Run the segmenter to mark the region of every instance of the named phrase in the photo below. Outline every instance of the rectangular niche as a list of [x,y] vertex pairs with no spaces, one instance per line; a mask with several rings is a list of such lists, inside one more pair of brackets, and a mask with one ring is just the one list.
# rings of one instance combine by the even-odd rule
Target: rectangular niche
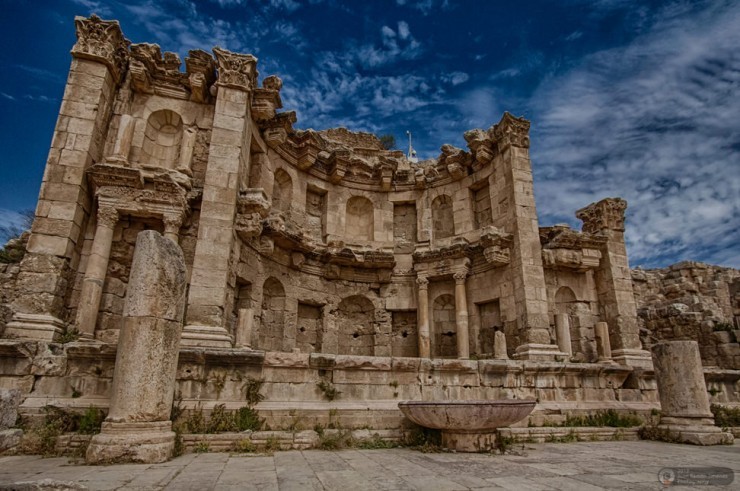
[[397,357],[418,357],[418,342],[417,317],[415,311],[392,311],[392,327],[391,346],[392,356]]
[[471,188],[471,195],[473,203],[473,207],[475,224],[475,228],[479,229],[493,224],[490,194],[490,188],[488,182],[485,180],[481,187],[475,189]]
[[502,330],[503,328],[501,317],[499,300],[494,300],[489,302],[478,304],[478,308],[480,317],[480,323],[479,340],[482,353],[494,353],[494,333],[496,329]]
[[417,215],[415,202],[409,203],[394,203],[393,228],[393,235],[397,253],[409,253],[413,252],[413,247],[417,239]]
[[296,347],[303,353],[321,352],[322,328],[322,306],[304,303],[298,302],[296,333]]
[[326,191],[309,186],[306,193],[306,229],[309,235],[316,239],[323,240],[325,233],[326,194]]

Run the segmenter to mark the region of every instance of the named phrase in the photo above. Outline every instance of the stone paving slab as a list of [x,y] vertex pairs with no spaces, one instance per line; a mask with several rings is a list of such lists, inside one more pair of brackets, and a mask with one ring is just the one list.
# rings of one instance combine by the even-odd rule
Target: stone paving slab
[[[189,490],[335,490],[340,491],[409,490],[440,491],[505,489],[516,490],[662,490],[656,474],[664,467],[692,466],[697,467],[723,466],[740,473],[740,445],[705,447],[638,441],[634,442],[585,442],[565,444],[527,444],[513,448],[518,454],[496,455],[449,453],[423,453],[408,449],[361,450],[353,449],[332,452],[315,450],[278,452],[273,455],[210,453],[185,455],[163,464],[135,464],[100,466],[81,465],[65,458],[42,459],[36,456],[0,456],[0,490],[15,488],[14,483],[46,480],[74,482],[91,490],[128,490],[132,491]],[[696,489],[740,489],[740,475],[730,487],[702,486]]]

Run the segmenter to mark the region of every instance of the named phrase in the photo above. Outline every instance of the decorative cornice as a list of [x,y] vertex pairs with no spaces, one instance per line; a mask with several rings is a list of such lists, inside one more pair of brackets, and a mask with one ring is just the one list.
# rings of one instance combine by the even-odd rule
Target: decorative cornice
[[72,55],[78,58],[89,59],[106,64],[118,84],[127,67],[128,61],[128,47],[131,43],[123,35],[118,21],[106,21],[93,14],[88,18],[79,16],[75,17],[75,22],[77,41],[71,51]]

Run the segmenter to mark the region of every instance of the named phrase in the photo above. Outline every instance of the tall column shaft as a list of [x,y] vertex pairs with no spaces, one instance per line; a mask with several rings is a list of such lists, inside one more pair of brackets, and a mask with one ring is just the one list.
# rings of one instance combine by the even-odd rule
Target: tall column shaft
[[455,303],[456,315],[457,337],[457,347],[458,359],[469,359],[469,325],[466,288],[465,282],[467,276],[467,272],[459,272],[454,274],[455,284]]
[[418,297],[417,317],[418,325],[418,350],[420,358],[431,358],[430,339],[429,308],[428,288],[429,280],[425,277],[417,277]]
[[82,286],[78,307],[76,325],[81,337],[90,339],[94,338],[95,328],[105,279],[109,260],[112,241],[115,226],[118,220],[118,212],[112,208],[107,207],[99,209],[97,226]]

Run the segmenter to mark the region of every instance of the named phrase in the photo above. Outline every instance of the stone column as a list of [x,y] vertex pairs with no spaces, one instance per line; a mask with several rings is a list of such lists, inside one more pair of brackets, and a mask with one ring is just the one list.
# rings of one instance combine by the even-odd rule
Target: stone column
[[124,114],[120,116],[119,122],[119,126],[112,156],[106,159],[114,163],[119,163],[124,165],[128,165],[129,154],[133,138],[134,128],[134,118],[128,114]]
[[216,84],[217,94],[203,193],[197,242],[193,262],[187,312],[186,324],[183,330],[183,345],[194,346],[231,347],[232,338],[227,329],[233,301],[234,276],[230,274],[238,249],[233,228],[241,173],[249,173],[252,124],[250,113],[250,99],[256,80],[256,60],[253,56],[237,54],[218,48],[213,48],[218,64],[219,77]]
[[431,358],[430,343],[429,303],[428,292],[428,288],[429,282],[428,278],[422,276],[417,278],[418,298],[417,314],[418,328],[418,350],[420,358]]
[[250,348],[251,346],[251,340],[254,318],[254,308],[243,308],[238,311],[237,327],[235,339],[235,347]]
[[595,334],[597,347],[598,361],[599,363],[612,362],[612,356],[607,323],[605,322],[597,322],[595,326]]
[[179,241],[179,230],[182,224],[182,216],[173,214],[171,215],[166,215],[163,217],[164,229],[164,237],[169,239],[178,245]]
[[453,277],[455,281],[455,302],[456,316],[457,338],[457,347],[458,359],[469,359],[469,331],[468,316],[466,288],[465,284],[468,271],[454,273]]
[[570,329],[570,319],[568,314],[561,313],[555,315],[556,338],[557,340],[559,350],[569,356],[572,356],[572,349]]
[[731,433],[725,433],[714,425],[714,419],[710,407],[697,341],[663,341],[652,346],[652,357],[661,405],[661,417],[658,428],[668,432],[671,437],[686,443],[701,445],[708,445],[732,443],[733,437]]
[[118,88],[128,63],[128,44],[117,21],[105,21],[93,15],[89,18],[75,17],[77,41],[72,50],[72,61],[49,151],[26,255],[20,265],[17,294],[11,303],[13,318],[6,328],[5,336],[50,341],[57,340],[66,327],[67,313],[65,298],[79,260],[79,246],[88,217],[92,199],[85,172],[91,164],[101,161],[105,139],[100,137],[106,133]]
[[107,270],[115,225],[118,221],[118,211],[111,207],[105,206],[98,209],[97,225],[93,242],[87,264],[81,290],[77,313],[76,326],[82,338],[93,339]]
[[637,320],[637,312],[624,237],[624,221],[627,204],[625,200],[618,198],[607,198],[576,211],[576,216],[583,221],[582,232],[603,236],[608,239],[602,250],[602,257],[598,268],[595,273],[595,278],[599,302],[604,309],[605,319],[610,328],[609,332],[614,361],[624,365],[651,368],[650,353],[642,349]]
[[185,302],[186,272],[184,257],[180,247],[153,230],[140,232],[137,238],[123,313],[123,321],[118,344],[109,413],[102,427],[101,433],[93,437],[86,453],[87,461],[93,463],[119,461],[128,461],[148,463],[162,462],[170,458],[174,449],[175,437],[169,419],[174,394],[183,315]]

